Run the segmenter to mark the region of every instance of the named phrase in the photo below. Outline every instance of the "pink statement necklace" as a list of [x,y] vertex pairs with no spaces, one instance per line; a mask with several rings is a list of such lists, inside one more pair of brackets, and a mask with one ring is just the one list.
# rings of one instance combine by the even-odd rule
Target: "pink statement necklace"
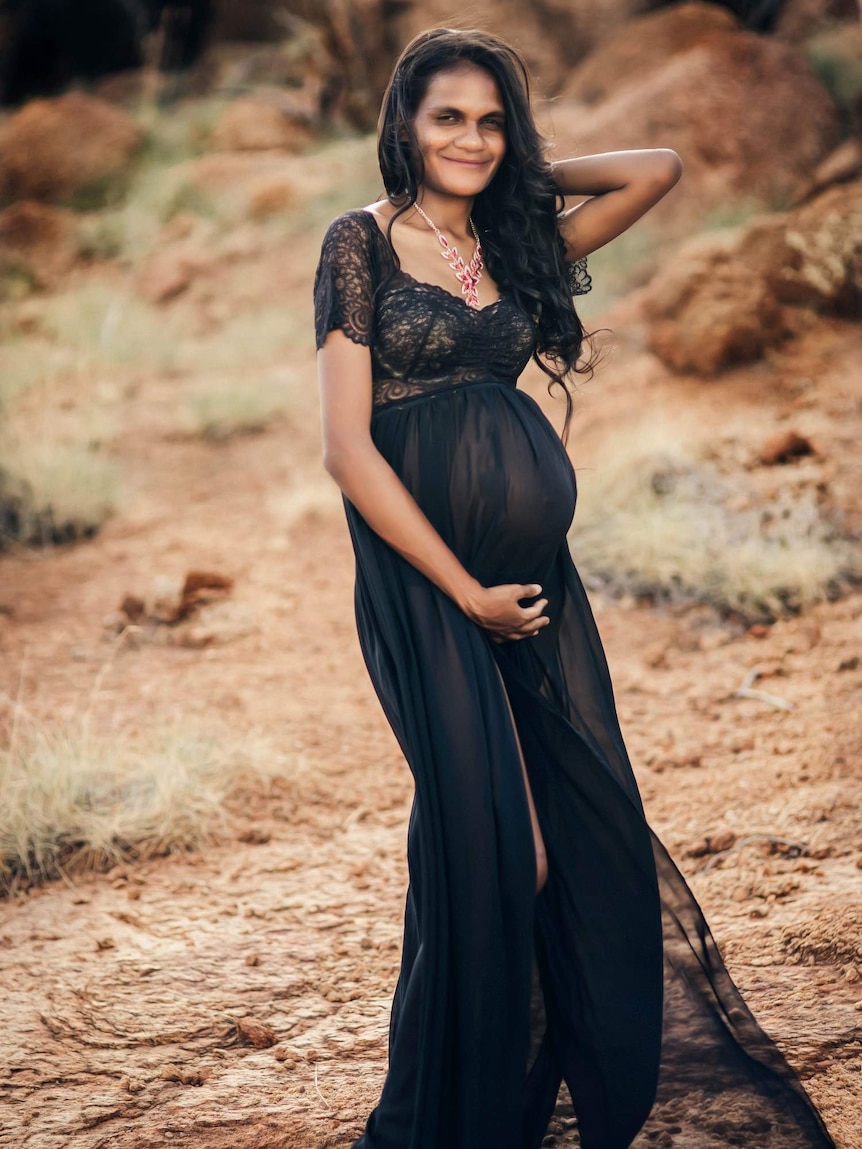
[[435,233],[442,249],[441,255],[448,263],[461,285],[461,291],[468,306],[477,309],[481,308],[478,297],[477,290],[484,268],[481,243],[471,216],[468,223],[475,239],[475,250],[470,262],[466,264],[454,245],[452,245],[418,204],[414,202],[413,207]]

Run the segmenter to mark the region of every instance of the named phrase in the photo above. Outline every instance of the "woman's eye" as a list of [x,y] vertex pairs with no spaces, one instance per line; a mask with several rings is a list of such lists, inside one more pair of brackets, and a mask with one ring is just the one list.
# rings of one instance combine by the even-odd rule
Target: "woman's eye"
[[493,129],[498,131],[503,130],[504,124],[499,120],[485,120],[486,127]]

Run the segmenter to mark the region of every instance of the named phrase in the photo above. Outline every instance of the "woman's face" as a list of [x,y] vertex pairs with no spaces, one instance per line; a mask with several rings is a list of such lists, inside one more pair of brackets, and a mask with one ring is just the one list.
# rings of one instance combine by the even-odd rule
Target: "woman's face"
[[446,195],[472,198],[486,187],[498,170],[506,151],[505,111],[496,80],[484,69],[471,63],[436,73],[431,79],[414,117],[413,128],[424,162],[424,188]]

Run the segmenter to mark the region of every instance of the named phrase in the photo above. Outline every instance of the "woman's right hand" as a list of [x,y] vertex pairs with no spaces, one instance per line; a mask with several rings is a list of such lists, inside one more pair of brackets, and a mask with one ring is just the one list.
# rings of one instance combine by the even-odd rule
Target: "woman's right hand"
[[548,602],[547,598],[543,598],[529,606],[520,606],[520,600],[534,597],[541,593],[542,587],[536,584],[504,584],[485,588],[480,586],[469,593],[462,605],[463,611],[471,620],[490,632],[490,637],[497,642],[518,640],[538,634],[551,620],[543,613]]

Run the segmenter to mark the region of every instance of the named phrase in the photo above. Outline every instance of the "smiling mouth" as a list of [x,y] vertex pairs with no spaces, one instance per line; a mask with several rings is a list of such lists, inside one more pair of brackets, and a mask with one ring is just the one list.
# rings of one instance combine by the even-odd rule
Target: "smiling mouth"
[[485,166],[492,161],[489,160],[473,161],[463,159],[459,159],[452,157],[440,157],[450,162],[456,163],[465,166],[476,167]]

